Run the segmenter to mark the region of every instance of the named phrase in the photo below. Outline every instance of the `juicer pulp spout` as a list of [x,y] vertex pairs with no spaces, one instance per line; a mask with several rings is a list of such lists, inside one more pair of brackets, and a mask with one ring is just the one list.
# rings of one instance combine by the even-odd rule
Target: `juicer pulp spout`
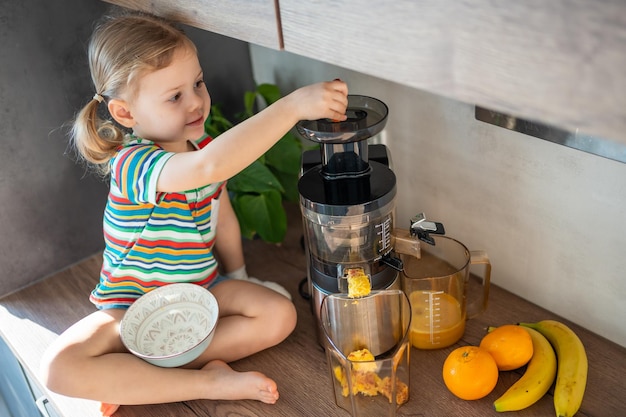
[[338,285],[339,293],[348,294],[349,297],[359,297],[369,295],[372,288],[371,275],[366,273],[363,267],[345,267],[338,277]]

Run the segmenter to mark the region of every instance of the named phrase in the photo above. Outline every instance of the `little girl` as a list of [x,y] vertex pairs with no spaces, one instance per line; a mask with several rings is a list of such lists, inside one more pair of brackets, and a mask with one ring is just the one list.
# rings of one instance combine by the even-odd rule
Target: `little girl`
[[[323,118],[346,120],[347,86],[339,80],[302,87],[213,140],[204,134],[204,126],[211,104],[194,44],[178,29],[158,18],[140,13],[105,19],[96,29],[89,43],[89,63],[96,94],[75,118],[72,140],[80,156],[110,177],[110,189],[103,222],[105,245],[100,281],[89,297],[98,309],[62,333],[42,358],[42,375],[49,389],[64,395],[102,401],[104,415],[111,415],[120,404],[148,404],[200,399],[252,399],[272,404],[279,398],[276,382],[259,372],[236,372],[226,364],[280,343],[294,330],[297,312],[290,300],[272,289],[246,280],[240,230],[225,188],[226,181],[256,160],[299,121]],[[173,282],[191,282],[211,289],[220,306],[220,317],[213,341],[199,358],[182,368],[158,368],[134,356],[125,349],[119,337],[119,324],[128,306],[145,292]],[[113,120],[104,120],[98,116],[103,105]],[[219,256],[221,275],[213,248]]]

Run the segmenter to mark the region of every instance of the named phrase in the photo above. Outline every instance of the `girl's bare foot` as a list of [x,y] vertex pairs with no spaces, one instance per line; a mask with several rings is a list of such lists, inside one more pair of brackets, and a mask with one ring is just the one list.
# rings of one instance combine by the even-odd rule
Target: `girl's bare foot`
[[247,372],[239,372],[234,370],[227,364],[220,360],[212,360],[201,369],[211,373],[211,378],[218,383],[212,384],[211,391],[208,399],[218,399],[229,400],[248,399],[257,400],[269,404],[275,404],[279,397],[276,383],[273,380],[258,372],[253,371]]
[[[207,399],[224,400],[233,400],[248,399],[257,400],[269,404],[275,404],[279,397],[279,395],[276,384],[273,380],[258,372],[239,372],[234,370],[227,364],[220,360],[213,360],[205,365],[202,370],[207,372],[210,376],[211,380],[217,383],[211,385],[211,389]],[[100,410],[104,417],[112,416],[121,405],[115,404],[101,403]]]

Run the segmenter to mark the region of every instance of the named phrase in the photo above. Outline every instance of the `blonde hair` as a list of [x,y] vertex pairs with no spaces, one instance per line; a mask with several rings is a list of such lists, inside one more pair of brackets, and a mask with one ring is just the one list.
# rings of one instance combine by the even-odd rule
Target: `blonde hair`
[[71,134],[71,141],[80,158],[92,165],[102,176],[109,173],[108,163],[124,140],[125,132],[109,118],[100,116],[98,110],[100,102],[107,103],[110,98],[119,98],[123,92],[131,96],[136,93],[137,80],[144,74],[167,67],[171,62],[175,50],[182,46],[196,52],[195,45],[182,31],[163,19],[142,13],[134,13],[104,18],[95,29],[88,46],[88,56],[91,75],[96,95],[77,114],[73,122]]

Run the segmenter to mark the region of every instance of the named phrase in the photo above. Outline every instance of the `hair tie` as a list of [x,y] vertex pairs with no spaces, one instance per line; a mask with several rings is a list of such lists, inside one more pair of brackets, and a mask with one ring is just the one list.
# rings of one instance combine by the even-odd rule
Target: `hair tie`
[[101,94],[97,93],[93,96],[93,99],[98,101],[100,104],[104,99],[104,98]]

